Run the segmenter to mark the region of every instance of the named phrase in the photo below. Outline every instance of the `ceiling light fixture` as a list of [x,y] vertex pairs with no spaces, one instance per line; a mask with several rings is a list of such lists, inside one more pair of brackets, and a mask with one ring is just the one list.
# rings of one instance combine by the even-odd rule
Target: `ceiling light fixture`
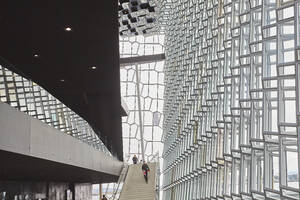
[[34,57],[37,58],[40,56],[38,54],[34,54]]
[[71,27],[67,27],[66,26],[65,31],[69,32],[73,30],[72,29]]
[[92,67],[90,68],[94,70],[98,68],[96,66],[92,66]]
[[63,79],[59,80],[62,82],[65,82],[65,80]]

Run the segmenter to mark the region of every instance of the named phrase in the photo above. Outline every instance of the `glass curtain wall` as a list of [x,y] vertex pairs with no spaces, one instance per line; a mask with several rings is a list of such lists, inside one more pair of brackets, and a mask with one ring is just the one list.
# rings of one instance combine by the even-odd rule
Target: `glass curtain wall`
[[15,108],[51,126],[64,133],[74,137],[82,141],[96,149],[103,152],[108,155],[112,156],[111,152],[107,148],[98,136],[100,133],[96,133],[89,123],[53,96],[47,91],[32,81],[23,77],[0,65],[0,102],[6,103]]
[[164,131],[164,153],[163,182],[164,200],[203,199],[299,199],[299,173],[300,87],[299,79],[300,75],[300,0],[173,0],[172,2],[161,0],[162,5],[166,5],[164,18],[166,60],[164,70],[165,74]]
[[[151,162],[156,162],[161,155],[163,150],[162,136],[163,132],[162,128],[163,122],[163,117],[162,113],[163,109],[164,81],[164,61],[154,61],[152,62],[134,65],[121,66],[120,70],[121,90],[121,96],[127,105],[128,109],[128,116],[122,118],[124,163],[128,164],[132,164],[132,157],[136,154],[140,161],[142,158],[140,128],[138,98],[136,72],[137,68],[138,70],[141,104],[142,122],[142,128],[144,136],[145,160]],[[164,35],[155,34],[156,35],[120,37],[120,58],[159,54],[164,53]],[[116,193],[115,199],[118,199],[122,188],[122,183],[119,185],[115,183],[110,183],[108,184],[102,184],[104,194],[106,194],[107,198],[112,199],[114,195],[112,191]],[[94,199],[99,199],[99,192],[95,192]],[[94,189],[98,191],[98,185],[93,185]]]
[[[141,153],[142,153],[141,148],[140,125],[142,127],[144,137],[145,159],[149,161],[153,160],[159,153],[161,154],[163,149],[162,138],[162,130],[163,118],[162,114],[163,108],[164,80],[164,61],[155,61],[149,63],[125,66],[121,66],[120,75],[121,73],[121,95],[128,107],[129,112],[127,117],[123,117],[122,121],[123,133],[123,141],[124,161],[128,163],[132,163],[131,159],[135,153],[141,161],[142,158]],[[150,35],[146,36],[120,37],[120,57],[132,57],[148,55],[159,54],[164,52],[164,35]],[[142,124],[140,124],[139,115],[137,84],[136,73],[138,73],[140,91],[142,120]]]

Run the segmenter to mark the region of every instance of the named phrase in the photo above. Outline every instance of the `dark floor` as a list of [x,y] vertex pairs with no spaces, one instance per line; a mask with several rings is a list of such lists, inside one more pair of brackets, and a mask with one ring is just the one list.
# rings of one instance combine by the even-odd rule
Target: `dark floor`
[[36,200],[40,199],[49,200],[90,200],[92,197],[92,184],[76,184],[62,183],[30,182],[16,182],[0,181],[0,200]]

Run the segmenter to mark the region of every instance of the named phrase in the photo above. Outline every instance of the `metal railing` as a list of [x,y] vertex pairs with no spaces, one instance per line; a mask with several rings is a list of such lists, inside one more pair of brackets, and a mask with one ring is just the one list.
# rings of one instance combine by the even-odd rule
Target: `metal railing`
[[116,188],[115,186],[113,195],[112,200],[116,200],[119,199],[122,189],[124,183],[128,172],[129,166],[130,165],[125,164],[119,178],[117,183],[115,184]]
[[156,183],[155,188],[156,196],[155,194],[155,199],[158,200],[160,199],[160,193],[161,189],[160,184],[160,178],[161,174],[160,167],[160,160],[159,153],[158,151],[150,161],[151,162],[156,162],[157,164],[156,171],[155,181]]

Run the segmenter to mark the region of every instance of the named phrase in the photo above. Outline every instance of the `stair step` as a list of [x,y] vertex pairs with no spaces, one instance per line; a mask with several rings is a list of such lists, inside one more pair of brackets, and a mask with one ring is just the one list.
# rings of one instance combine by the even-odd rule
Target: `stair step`
[[150,173],[148,175],[148,184],[146,184],[143,176],[142,169],[141,171],[142,164],[130,165],[129,168],[123,187],[122,191],[120,195],[120,200],[155,200],[155,183],[156,167],[156,163],[148,163],[150,169]]

